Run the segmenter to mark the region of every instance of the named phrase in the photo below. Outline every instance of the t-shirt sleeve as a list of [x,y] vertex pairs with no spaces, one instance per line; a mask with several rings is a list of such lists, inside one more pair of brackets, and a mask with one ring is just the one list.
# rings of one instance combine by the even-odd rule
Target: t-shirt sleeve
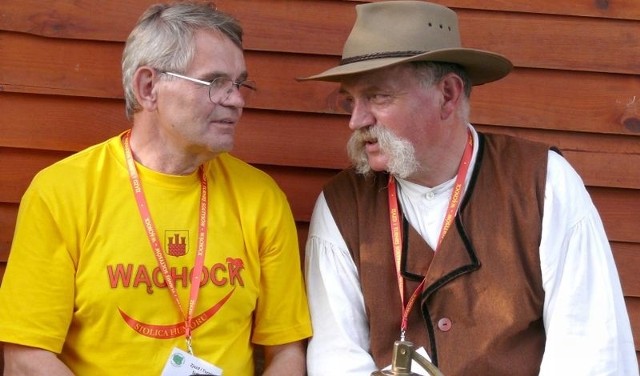
[[63,203],[52,201],[47,189],[47,181],[37,177],[25,193],[20,205],[15,232],[6,271],[0,289],[0,341],[41,348],[58,353],[61,351],[72,316],[74,301],[74,283],[75,265],[68,251],[61,229],[56,206]]
[[260,292],[254,319],[254,331],[252,337],[252,342],[263,345],[278,345],[300,340],[311,336],[311,325],[301,268],[299,248],[296,228],[292,213],[284,193],[275,188],[263,197],[261,210],[257,228],[261,270],[260,283]]

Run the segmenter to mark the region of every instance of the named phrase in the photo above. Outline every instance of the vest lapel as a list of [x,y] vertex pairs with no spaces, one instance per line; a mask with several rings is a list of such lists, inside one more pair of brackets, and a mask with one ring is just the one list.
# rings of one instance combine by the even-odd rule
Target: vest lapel
[[455,221],[456,226],[449,231],[443,240],[441,247],[443,251],[437,252],[434,256],[427,273],[425,286],[423,295],[423,299],[427,299],[430,295],[444,285],[461,276],[479,269],[480,263],[477,254],[466,233],[459,214]]
[[478,269],[480,265],[477,255],[465,232],[460,220],[456,217],[456,226],[445,237],[442,246],[446,251],[435,253],[431,247],[427,244],[412,226],[405,224],[403,244],[404,244],[401,269],[403,277],[410,281],[421,282],[427,275],[427,279],[423,292],[423,299],[445,284],[462,275]]

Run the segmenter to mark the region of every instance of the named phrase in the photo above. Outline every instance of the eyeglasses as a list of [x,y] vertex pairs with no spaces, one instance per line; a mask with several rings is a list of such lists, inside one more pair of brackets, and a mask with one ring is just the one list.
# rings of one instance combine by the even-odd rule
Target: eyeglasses
[[216,104],[219,104],[227,101],[235,87],[245,101],[250,97],[250,94],[256,91],[256,83],[250,80],[234,81],[227,77],[222,76],[216,78],[209,82],[182,75],[177,73],[169,72],[160,72],[165,74],[210,87],[208,93],[210,101]]

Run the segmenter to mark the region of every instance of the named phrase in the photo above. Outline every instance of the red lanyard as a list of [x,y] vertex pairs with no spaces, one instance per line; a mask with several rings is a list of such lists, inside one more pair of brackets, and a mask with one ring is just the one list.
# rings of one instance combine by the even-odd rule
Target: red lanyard
[[[422,281],[413,293],[405,306],[404,285],[404,280],[401,273],[402,239],[402,229],[397,197],[397,190],[395,178],[390,175],[388,185],[388,194],[390,218],[391,237],[395,263],[396,267],[398,284],[402,307],[401,340],[404,341],[408,323],[408,317],[416,300],[421,293],[425,283],[426,277]],[[454,220],[462,197],[462,193],[472,156],[473,148],[473,138],[470,130],[468,134],[468,139],[458,171],[453,191],[449,203],[438,241],[435,251],[437,252],[443,239]]]
[[131,183],[139,211],[142,220],[151,246],[166,284],[180,313],[185,321],[185,335],[188,351],[193,354],[191,342],[191,323],[198,297],[206,248],[207,232],[208,196],[206,176],[202,165],[199,169],[201,184],[200,209],[197,249],[192,275],[188,309],[186,314],[182,307],[178,293],[170,273],[169,268],[150,213],[130,147],[130,131],[123,134],[123,141],[125,156]]

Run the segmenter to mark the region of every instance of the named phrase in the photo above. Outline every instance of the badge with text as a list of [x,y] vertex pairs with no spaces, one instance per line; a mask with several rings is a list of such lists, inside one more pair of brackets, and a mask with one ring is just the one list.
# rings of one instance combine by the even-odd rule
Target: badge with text
[[220,376],[223,374],[221,369],[189,353],[178,348],[174,348],[169,357],[161,375],[162,376],[181,376],[204,375],[213,375]]

